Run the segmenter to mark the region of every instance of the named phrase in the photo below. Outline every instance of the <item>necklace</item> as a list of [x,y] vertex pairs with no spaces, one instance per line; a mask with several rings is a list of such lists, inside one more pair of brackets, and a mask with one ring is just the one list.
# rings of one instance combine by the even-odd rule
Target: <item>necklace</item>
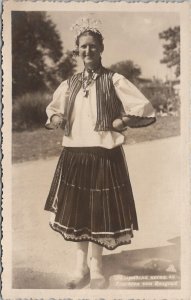
[[89,87],[92,82],[92,81],[96,79],[96,73],[92,70],[87,70],[87,75],[85,75],[85,69],[82,74],[82,83],[83,93],[84,97],[88,97],[89,93]]

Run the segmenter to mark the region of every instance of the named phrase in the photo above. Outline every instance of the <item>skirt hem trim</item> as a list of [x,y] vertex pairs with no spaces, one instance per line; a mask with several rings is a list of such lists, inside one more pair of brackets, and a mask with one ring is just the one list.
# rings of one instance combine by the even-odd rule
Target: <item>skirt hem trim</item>
[[[94,238],[90,236],[88,237],[80,237],[71,238],[73,237],[68,237],[65,235],[66,233],[58,227],[56,227],[51,223],[49,223],[50,227],[55,231],[61,234],[66,241],[79,242],[87,241],[92,242],[101,246],[107,249],[108,250],[113,250],[120,246],[124,245],[131,244],[131,240],[118,242],[115,246],[111,246],[111,247],[106,244],[105,243],[100,241],[98,236]],[[132,239],[134,237],[132,231],[130,234]],[[115,240],[115,237],[114,238]]]

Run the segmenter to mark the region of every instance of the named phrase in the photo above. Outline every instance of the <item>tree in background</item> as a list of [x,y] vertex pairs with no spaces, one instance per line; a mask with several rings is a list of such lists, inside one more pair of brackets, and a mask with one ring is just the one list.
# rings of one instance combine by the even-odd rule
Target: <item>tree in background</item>
[[28,12],[16,11],[12,13],[12,66],[13,88],[13,97],[26,93],[35,91],[43,91],[49,88],[55,88],[59,81],[61,81],[56,71],[63,67],[66,73],[70,75],[74,70],[75,64],[71,57],[63,57],[63,49],[61,40],[54,24],[48,17],[45,12]]
[[180,74],[180,28],[181,27],[177,26],[173,28],[170,28],[158,34],[160,39],[164,39],[166,42],[167,43],[163,44],[164,51],[163,52],[164,56],[161,62],[166,64],[168,68],[175,67],[175,74],[177,78]]
[[110,67],[111,70],[118,73],[123,75],[124,76],[133,83],[135,83],[136,85],[138,77],[141,75],[141,71],[140,67],[135,64],[134,63],[134,62],[130,60],[125,60],[127,61],[122,61],[112,65]]
[[74,74],[76,68],[77,62],[76,64],[76,59],[74,57],[73,52],[69,51],[67,51],[65,55],[64,54],[59,63],[57,67],[57,73],[59,77],[61,80],[65,80],[70,76]]

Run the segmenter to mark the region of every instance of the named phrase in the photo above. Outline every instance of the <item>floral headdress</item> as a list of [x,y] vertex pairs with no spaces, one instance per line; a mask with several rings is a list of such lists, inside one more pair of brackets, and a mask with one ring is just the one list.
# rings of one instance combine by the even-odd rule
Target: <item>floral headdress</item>
[[83,33],[87,31],[90,31],[99,34],[102,38],[102,35],[99,29],[98,29],[102,21],[91,18],[82,18],[78,20],[77,21],[75,24],[74,23],[70,29],[75,32],[75,40]]

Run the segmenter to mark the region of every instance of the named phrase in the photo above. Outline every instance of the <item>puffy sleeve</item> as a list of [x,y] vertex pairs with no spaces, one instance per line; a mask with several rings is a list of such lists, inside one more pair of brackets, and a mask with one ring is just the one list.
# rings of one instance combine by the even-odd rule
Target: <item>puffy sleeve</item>
[[116,72],[113,76],[113,82],[115,89],[116,93],[118,97],[122,103],[124,110],[123,115],[128,117],[130,118],[127,125],[130,127],[140,127],[147,126],[155,122],[156,121],[155,112],[155,111],[152,105],[149,101],[135,86],[127,79],[122,75],[117,73]]
[[53,95],[53,98],[49,105],[48,105],[46,109],[46,113],[48,118],[46,123],[45,126],[48,129],[52,129],[51,122],[51,118],[53,115],[57,115],[62,116],[63,119],[66,119],[66,109],[68,101],[69,91],[68,81],[63,81],[56,90]]

